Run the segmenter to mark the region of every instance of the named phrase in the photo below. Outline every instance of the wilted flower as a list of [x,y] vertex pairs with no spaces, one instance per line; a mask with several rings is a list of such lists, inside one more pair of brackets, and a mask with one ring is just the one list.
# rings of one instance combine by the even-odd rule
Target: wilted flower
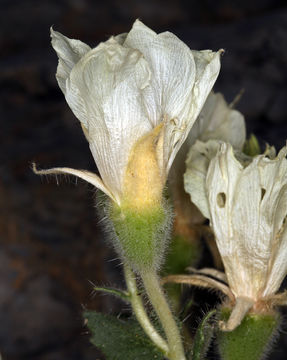
[[[183,178],[186,168],[185,162],[188,151],[197,139],[204,141],[211,139],[215,139],[225,141],[230,143],[236,148],[241,150],[246,138],[246,130],[244,117],[241,113],[233,108],[235,101],[228,105],[221,93],[215,93],[211,91],[200,113],[184,143],[176,156],[169,175],[169,188],[173,203],[174,215],[173,236],[171,244],[173,251],[169,252],[168,262],[172,263],[176,262],[181,264],[182,271],[193,263],[198,256],[202,249],[203,239],[212,253],[215,263],[220,266],[221,260],[214,239],[208,227],[204,226],[205,218],[196,206],[190,201],[190,197],[184,190]],[[190,253],[190,256],[176,256],[176,251],[173,249],[186,247],[185,254]]]
[[116,36],[92,49],[87,45],[78,40],[72,40],[51,29],[52,44],[58,55],[59,61],[56,77],[70,107],[80,121],[99,171],[101,178],[91,172],[66,168],[55,168],[38,172],[43,174],[56,173],[66,173],[75,175],[89,182],[104,192],[120,206],[124,202],[133,203],[135,207],[149,205],[149,201],[158,201],[169,170],[176,154],[184,141],[199,113],[219,73],[220,65],[220,51],[216,53],[209,50],[201,51],[192,51],[173,34],[168,32],[157,34],[137,20],[129,33]]
[[[264,154],[255,157],[244,165],[235,157],[231,144],[211,142],[205,144],[197,142],[191,150],[187,162],[187,171],[185,175],[185,189],[190,195],[192,200],[210,221],[224,265],[229,291],[225,288],[223,284],[212,280],[212,287],[218,287],[226,293],[235,306],[227,323],[222,326],[224,330],[231,330],[235,328],[250,309],[256,312],[267,312],[274,306],[286,302],[286,297],[285,293],[275,295],[287,273],[287,232],[286,228],[287,208],[287,147],[283,148],[275,159],[271,159]],[[206,284],[210,281],[206,277],[202,279]]]
[[195,211],[183,188],[183,175],[186,168],[185,161],[188,152],[197,139],[205,142],[209,140],[221,140],[230,143],[235,149],[242,150],[244,144],[246,139],[246,129],[244,117],[241,113],[233,108],[232,104],[228,105],[221,93],[215,93],[211,91],[199,115],[179,152],[176,157],[171,170],[170,179],[171,190],[175,204],[175,208],[180,212],[180,218],[186,223],[187,219],[183,219],[189,217],[188,222],[197,223],[203,222],[202,215]]

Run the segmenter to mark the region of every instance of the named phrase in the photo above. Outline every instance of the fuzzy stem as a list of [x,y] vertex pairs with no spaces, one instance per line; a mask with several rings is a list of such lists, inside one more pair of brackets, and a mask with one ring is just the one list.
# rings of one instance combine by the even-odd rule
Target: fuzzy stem
[[168,342],[169,348],[169,352],[167,356],[170,360],[185,360],[184,350],[183,347],[178,327],[174,319],[162,289],[157,275],[153,269],[149,269],[141,273],[141,275],[145,289],[162,325],[166,335]]
[[134,274],[128,265],[124,265],[124,273],[127,286],[131,299],[131,303],[132,307],[137,319],[146,333],[156,346],[163,352],[165,356],[168,356],[169,348],[167,343],[158,333],[150,321],[146,313],[143,305],[142,300],[138,292],[137,286]]

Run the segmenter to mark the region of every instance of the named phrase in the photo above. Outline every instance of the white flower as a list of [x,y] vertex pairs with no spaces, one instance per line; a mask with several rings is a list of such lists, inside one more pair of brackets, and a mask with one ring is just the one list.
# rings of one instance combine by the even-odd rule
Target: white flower
[[[228,284],[236,304],[227,324],[222,327],[226,330],[231,330],[239,324],[244,316],[252,307],[254,311],[268,311],[272,305],[281,303],[287,299],[284,294],[275,295],[287,273],[287,229],[286,225],[287,213],[287,147],[283,148],[275,159],[271,159],[264,154],[254,157],[245,168],[235,157],[231,145],[224,143],[217,145],[215,141],[208,144],[197,143],[191,151],[187,163],[187,171],[185,175],[185,189],[191,196],[192,200],[209,219],[215,235],[217,245],[223,261]],[[216,147],[220,149],[213,158]]]
[[[168,32],[157,34],[137,20],[129,33],[116,36],[92,49],[87,45],[77,40],[72,40],[51,29],[52,44],[58,55],[59,61],[56,77],[68,103],[73,112],[80,121],[99,171],[101,178],[90,172],[65,168],[55,168],[38,172],[43,174],[52,173],[68,173],[81,177],[103,191],[120,205],[123,198],[128,192],[132,192],[131,177],[137,184],[135,192],[142,191],[142,196],[149,197],[145,191],[157,187],[155,178],[160,176],[158,188],[162,189],[174,158],[185,139],[197,117],[218,75],[220,67],[220,51],[216,53],[209,50],[201,51],[192,51],[173,34]],[[149,171],[152,174],[144,186],[139,184]]]
[[209,140],[221,140],[229,143],[238,150],[242,150],[244,144],[246,139],[246,129],[244,117],[241,113],[233,108],[233,104],[228,105],[221,93],[215,93],[211,91],[205,103],[186,140],[177,155],[173,164],[170,174],[170,185],[174,202],[175,212],[180,214],[181,219],[177,219],[194,223],[202,223],[204,219],[198,210],[192,205],[188,196],[184,191],[183,182],[183,176],[186,169],[185,162],[187,154],[193,144],[197,139],[205,142]]

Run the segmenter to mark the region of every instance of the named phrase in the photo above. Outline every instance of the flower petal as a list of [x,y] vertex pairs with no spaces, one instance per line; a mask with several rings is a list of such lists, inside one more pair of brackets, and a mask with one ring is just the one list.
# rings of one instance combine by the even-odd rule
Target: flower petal
[[201,112],[192,128],[192,130],[187,137],[191,146],[197,138],[203,141],[207,141],[210,139],[215,139],[230,143],[233,147],[235,149],[241,150],[244,144],[246,137],[246,130],[244,116],[239,112],[231,108],[226,102],[222,94],[211,92],[208,97],[203,107]]
[[[286,148],[277,159],[271,160],[262,155],[255,157],[251,163],[243,169],[232,153],[232,148],[229,146],[221,149],[216,158],[211,161],[207,176],[207,185],[211,216],[211,221],[216,237],[217,244],[223,260],[230,287],[236,296],[246,296],[255,300],[261,297],[267,296],[277,291],[286,273],[287,267],[285,263],[287,252],[284,233],[285,229],[286,209],[287,198],[286,194],[287,172]],[[283,235],[279,230],[283,225]]]
[[58,56],[59,60],[56,76],[59,86],[64,94],[66,93],[66,81],[71,71],[74,66],[90,49],[88,45],[78,40],[70,39],[66,37],[60,33],[55,31],[52,28],[50,29],[52,41],[52,45]]
[[[168,123],[169,128],[167,132],[166,143],[168,149],[173,149],[169,151],[167,170],[171,166],[175,156],[179,150],[188,135],[204,104],[208,95],[212,88],[218,76],[220,68],[220,55],[223,51],[213,52],[209,50],[203,51],[192,51],[196,68],[195,81],[192,92],[189,97],[190,103],[187,102],[182,114],[179,115],[178,119],[178,123],[173,126],[172,121]],[[169,134],[174,134],[174,136],[170,136]]]
[[190,101],[190,95],[192,91],[195,77],[195,63],[190,49],[172,33],[166,32],[158,35],[138,20],[134,24],[125,41],[124,46],[140,50],[150,66],[152,75],[151,74],[150,86],[144,89],[143,94],[143,100],[149,120],[152,122],[153,126],[157,125],[167,116],[169,120],[174,118],[178,118],[185,107],[186,103]]
[[32,163],[32,168],[35,174],[40,175],[48,175],[53,174],[51,175],[64,174],[73,175],[78,177],[88,182],[102,191],[107,195],[114,201],[119,204],[120,204],[119,199],[114,196],[110,190],[106,187],[101,179],[95,174],[91,172],[84,170],[80,170],[69,168],[64,167],[45,169],[47,170],[38,170],[35,164],[36,163]]
[[190,196],[192,201],[199,209],[205,217],[210,219],[209,203],[208,202],[206,184],[206,178],[209,165],[211,160],[216,154],[220,146],[220,142],[211,140],[205,143],[198,141],[191,147],[186,160],[186,171],[184,175],[184,186],[185,190]]
[[90,143],[90,147],[102,178],[105,184],[120,196],[122,181],[131,148],[139,137],[152,130],[152,126],[145,117],[140,99],[140,94],[143,88],[148,84],[150,77],[148,64],[139,51],[122,47],[116,39],[112,38],[105,43],[101,44],[84,56],[71,72],[67,89],[66,99],[71,108],[87,130]]
[[[237,196],[240,195],[237,186],[240,179],[243,168],[241,164],[235,159],[231,145],[223,143],[215,158],[211,160],[207,175],[206,184],[210,209],[211,222],[215,235],[218,248],[222,258],[230,287],[235,296],[245,296],[253,299],[257,294],[256,292],[257,288],[255,282],[256,278],[253,279],[250,273],[253,259],[249,255],[246,249],[245,236],[237,232],[246,229],[250,224],[247,216],[244,212],[246,208],[244,200],[250,202],[246,198],[246,190],[249,197],[251,202],[256,200],[250,190],[246,189],[243,199]],[[244,216],[239,222],[245,222],[244,228],[238,226],[239,216]],[[232,208],[236,206],[241,209],[239,214]]]
[[181,41],[174,34],[167,32],[158,35],[139,21],[136,21],[132,29],[128,35],[124,45],[139,49],[147,60],[150,65],[152,74],[151,78],[150,85],[143,90],[143,101],[146,112],[151,122],[155,125],[162,121],[165,123],[163,146],[163,162],[166,168],[167,173],[176,154],[183,143],[202,107],[215,81],[219,71],[220,66],[219,61],[219,53],[214,53],[210,51],[198,52],[193,52]]
[[287,149],[285,146],[275,159],[271,160],[265,157],[261,161],[261,168],[262,187],[265,191],[261,206],[261,211],[264,216],[264,220],[271,228],[271,233],[269,242],[269,246],[271,253],[268,268],[268,280],[263,295],[266,296],[273,294],[278,290],[287,272],[287,264],[286,260],[287,254],[287,230],[286,226],[287,212],[287,161],[286,159]]

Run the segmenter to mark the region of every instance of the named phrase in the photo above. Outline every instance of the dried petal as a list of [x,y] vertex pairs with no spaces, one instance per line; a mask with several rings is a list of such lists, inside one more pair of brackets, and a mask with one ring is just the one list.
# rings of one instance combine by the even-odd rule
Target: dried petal
[[203,51],[192,51],[173,34],[166,32],[158,35],[138,20],[129,33],[116,36],[92,49],[77,40],[71,40],[58,33],[52,31],[52,43],[59,57],[59,62],[57,76],[59,84],[71,109],[80,121],[88,141],[103,182],[117,200],[123,196],[123,183],[131,152],[135,144],[148,133],[161,124],[161,132],[157,138],[156,155],[161,178],[165,181],[172,162],[198,115],[218,75],[220,66],[219,60],[221,51],[215,53],[209,50]]

